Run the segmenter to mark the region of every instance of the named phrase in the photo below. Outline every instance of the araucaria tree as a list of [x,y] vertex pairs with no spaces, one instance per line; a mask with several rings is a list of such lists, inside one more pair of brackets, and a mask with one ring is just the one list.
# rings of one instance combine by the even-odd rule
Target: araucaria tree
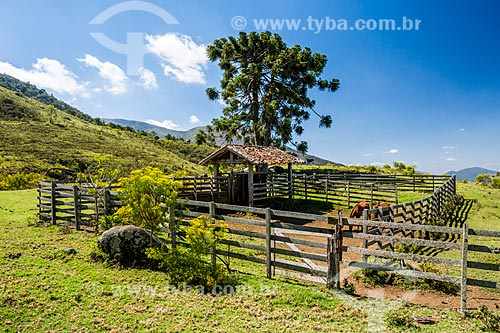
[[329,128],[332,123],[331,115],[322,115],[315,110],[315,101],[307,95],[312,88],[334,92],[339,88],[339,79],[326,80],[320,77],[327,62],[326,55],[312,52],[309,48],[298,45],[289,48],[280,36],[266,31],[261,33],[253,32],[249,33],[241,32],[238,37],[219,38],[206,48],[210,61],[218,61],[218,65],[223,71],[223,77],[221,81],[221,90],[209,88],[205,91],[211,100],[220,100],[226,105],[220,118],[214,119],[208,131],[219,135],[228,142],[240,140],[247,144],[282,147],[287,144],[292,144],[302,151],[307,151],[307,142],[293,142],[293,135],[300,136],[303,132],[303,122],[310,118],[311,112],[319,118],[319,126]]

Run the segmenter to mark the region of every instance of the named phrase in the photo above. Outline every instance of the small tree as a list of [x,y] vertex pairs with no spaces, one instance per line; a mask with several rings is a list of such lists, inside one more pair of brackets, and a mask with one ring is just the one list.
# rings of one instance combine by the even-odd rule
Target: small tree
[[178,189],[182,186],[181,182],[173,180],[172,175],[166,175],[158,168],[147,167],[142,169],[132,171],[130,177],[120,179],[120,183],[122,187],[121,194],[121,198],[124,205],[114,214],[136,225],[146,228],[151,232],[151,236],[150,240],[152,246],[153,233],[166,218],[169,208],[175,206],[178,193]]
[[490,185],[492,183],[492,179],[491,174],[478,174],[476,177],[476,182],[481,183],[485,185]]

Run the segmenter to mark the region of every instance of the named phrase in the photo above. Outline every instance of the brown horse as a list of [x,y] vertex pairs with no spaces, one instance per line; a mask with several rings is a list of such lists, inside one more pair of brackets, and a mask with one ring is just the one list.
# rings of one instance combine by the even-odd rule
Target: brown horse
[[[374,208],[375,209],[377,208],[388,207],[392,205],[388,202],[382,202],[372,208]],[[373,220],[377,218],[379,214],[375,213],[371,213],[373,214],[370,214],[370,220]],[[383,214],[382,217],[390,215],[389,214],[389,210],[384,210],[382,214]]]
[[352,209],[349,216],[351,218],[361,218],[363,215],[363,210],[365,209],[369,209],[369,203],[365,201],[364,201],[357,203]]

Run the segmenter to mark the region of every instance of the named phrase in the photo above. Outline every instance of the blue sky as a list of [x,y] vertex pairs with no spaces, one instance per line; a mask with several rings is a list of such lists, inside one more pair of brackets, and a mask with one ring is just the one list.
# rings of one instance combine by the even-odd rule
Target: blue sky
[[[474,166],[500,170],[500,23],[500,1],[460,1],[180,1],[125,2],[121,1],[51,1],[5,0],[0,2],[0,33],[2,44],[0,51],[0,71],[31,82],[95,117],[132,119],[152,122],[176,129],[185,129],[206,124],[221,114],[222,104],[208,100],[204,89],[218,85],[221,73],[216,64],[207,60],[204,50],[214,39],[237,34],[242,23],[241,15],[246,21],[245,32],[256,30],[255,24],[267,19],[300,20],[298,27],[268,29],[281,34],[290,46],[298,44],[327,55],[328,61],[323,77],[340,79],[342,87],[335,93],[313,92],[319,113],[332,115],[334,123],[331,129],[318,129],[315,118],[307,121],[302,139],[308,141],[310,153],[345,164],[375,165],[400,161],[417,166],[417,170],[438,173]],[[127,34],[141,37],[146,53],[140,66],[135,66],[127,55],[112,50],[95,39],[90,33],[100,33],[117,43],[127,44]],[[398,27],[404,18],[420,21],[418,30],[360,30],[355,24],[358,19],[367,20],[392,19]],[[109,17],[100,24],[89,23],[108,8],[112,8]],[[342,30],[342,21],[354,29]]]

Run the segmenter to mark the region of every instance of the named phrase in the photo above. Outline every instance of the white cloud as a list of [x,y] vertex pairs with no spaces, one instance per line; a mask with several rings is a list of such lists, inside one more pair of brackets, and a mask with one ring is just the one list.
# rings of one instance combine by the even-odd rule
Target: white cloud
[[369,163],[369,165],[378,166],[383,166],[387,163],[379,162],[372,162],[374,163]]
[[190,123],[195,124],[200,122],[200,119],[195,115],[191,115],[190,118]]
[[461,132],[462,132],[466,130],[464,128],[460,128],[460,129],[457,130]]
[[397,149],[391,149],[382,153],[389,154],[395,154],[399,152]]
[[362,155],[366,157],[373,156],[373,154],[371,153],[366,153]]
[[77,76],[72,72],[66,69],[65,65],[54,59],[40,58],[33,64],[32,69],[18,68],[6,62],[0,62],[0,73],[4,73],[12,76],[22,81],[30,82],[40,88],[50,89],[57,93],[75,96],[90,97],[90,94],[87,90],[88,83],[82,83],[77,81]]
[[125,94],[128,90],[128,78],[120,67],[108,61],[102,62],[97,58],[86,53],[84,58],[76,59],[83,63],[88,67],[95,68],[97,69],[99,74],[107,83],[104,88],[104,90],[112,94],[116,95]]
[[445,160],[448,161],[454,161],[457,159],[453,157],[446,157]]
[[172,77],[178,81],[190,84],[194,83],[202,84],[206,83],[204,70],[207,66],[208,60],[206,53],[206,45],[199,45],[194,42],[190,36],[180,34],[168,33],[163,35],[146,35],[147,46],[148,50],[159,57],[165,75]]
[[139,69],[140,74],[139,81],[138,80],[139,85],[143,87],[146,90],[153,90],[158,88],[157,80],[155,74],[151,71],[147,69],[143,68]]
[[169,129],[176,130],[182,130],[182,128],[171,120],[158,121],[156,120],[150,119],[145,121],[147,123]]
[[457,146],[446,146],[446,145],[441,148],[445,149],[450,150],[457,148]]

